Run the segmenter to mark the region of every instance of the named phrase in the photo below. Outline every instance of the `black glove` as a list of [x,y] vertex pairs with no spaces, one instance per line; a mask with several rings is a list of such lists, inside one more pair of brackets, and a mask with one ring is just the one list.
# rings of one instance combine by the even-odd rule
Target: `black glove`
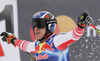
[[94,20],[90,17],[89,13],[85,12],[84,13],[79,16],[81,17],[78,17],[78,19],[77,24],[79,28],[84,28],[88,25],[90,25],[90,23]]
[[14,46],[14,43],[17,38],[11,33],[6,32],[2,32],[0,36],[2,36],[2,41],[7,42],[9,44],[13,44]]

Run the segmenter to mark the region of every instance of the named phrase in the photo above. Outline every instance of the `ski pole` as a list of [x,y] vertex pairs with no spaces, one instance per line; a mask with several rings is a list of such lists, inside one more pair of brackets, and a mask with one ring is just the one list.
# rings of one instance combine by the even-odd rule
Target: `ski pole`
[[37,61],[35,59],[30,53],[26,52],[30,58],[34,61]]
[[99,31],[94,25],[90,24],[90,26],[91,26],[96,30],[99,35],[100,35],[100,32]]
[[[93,27],[100,36],[100,31],[93,25],[90,23],[89,25]],[[89,16],[89,12],[87,11],[86,12]]]

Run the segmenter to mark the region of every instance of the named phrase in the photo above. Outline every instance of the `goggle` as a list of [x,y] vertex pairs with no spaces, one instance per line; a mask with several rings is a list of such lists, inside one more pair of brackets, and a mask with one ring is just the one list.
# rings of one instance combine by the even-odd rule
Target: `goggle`
[[49,20],[42,18],[36,18],[34,19],[33,19],[32,23],[33,29],[33,31],[35,27],[39,28],[40,29],[44,28],[48,25],[46,24],[53,23],[57,23],[57,21],[55,20]]
[[33,19],[32,23],[33,29],[33,31],[36,26],[38,28],[41,29],[46,27],[46,20],[45,20],[41,18],[35,18],[37,19]]

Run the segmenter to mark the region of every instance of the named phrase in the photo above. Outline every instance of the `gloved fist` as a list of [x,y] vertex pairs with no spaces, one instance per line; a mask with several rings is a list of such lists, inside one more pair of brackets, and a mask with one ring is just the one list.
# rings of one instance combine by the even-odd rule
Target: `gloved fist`
[[2,32],[0,36],[2,36],[2,41],[7,42],[9,44],[13,44],[14,46],[14,43],[17,38],[11,33],[6,32]]
[[79,16],[81,17],[78,17],[78,19],[77,24],[79,28],[84,28],[88,25],[90,25],[90,23],[94,20],[90,17],[89,13],[85,12],[84,13]]

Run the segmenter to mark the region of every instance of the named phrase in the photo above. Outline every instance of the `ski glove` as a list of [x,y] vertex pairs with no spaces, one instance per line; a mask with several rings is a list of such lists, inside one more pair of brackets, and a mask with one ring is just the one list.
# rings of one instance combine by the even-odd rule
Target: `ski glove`
[[91,25],[89,24],[94,20],[90,17],[89,13],[85,12],[84,13],[79,16],[81,17],[78,17],[78,19],[77,23],[78,27],[82,29],[86,27],[87,25]]
[[14,46],[14,43],[17,38],[11,33],[6,32],[2,32],[0,36],[2,36],[2,41],[7,42],[9,44],[13,44]]

